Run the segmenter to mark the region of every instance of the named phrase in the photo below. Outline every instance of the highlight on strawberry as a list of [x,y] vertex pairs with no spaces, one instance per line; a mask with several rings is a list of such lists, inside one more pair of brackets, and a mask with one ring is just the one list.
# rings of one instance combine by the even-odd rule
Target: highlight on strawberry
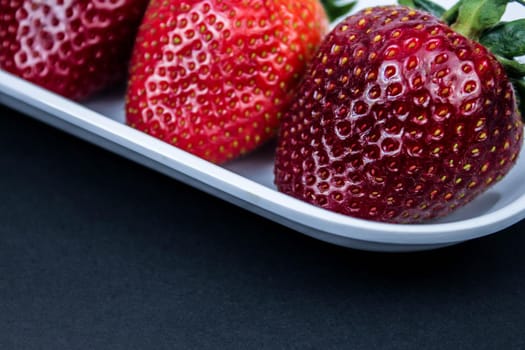
[[0,1],[0,68],[11,73],[66,97],[77,100],[82,100],[119,81],[125,79],[136,33],[146,7],[149,0],[104,0],[92,1],[70,0],[66,1],[60,0],[40,1],[30,0]]
[[523,128],[517,103],[523,93],[525,67],[514,58],[525,54],[525,20],[499,24],[508,0],[462,0],[448,11],[427,0],[407,0],[402,2],[415,8],[394,5],[368,8],[344,19],[326,37],[307,72],[289,109],[284,115],[276,153],[275,182],[280,191],[323,208],[359,218],[394,223],[414,223],[446,215],[471,201],[505,176],[515,163],[522,146]]
[[305,70],[327,30],[328,23],[327,16],[319,0],[267,0],[259,1],[237,0],[152,0],[146,12],[137,37],[130,70],[130,78],[126,100],[126,118],[128,124],[162,140],[212,162],[222,163],[247,153],[275,135],[281,116]]

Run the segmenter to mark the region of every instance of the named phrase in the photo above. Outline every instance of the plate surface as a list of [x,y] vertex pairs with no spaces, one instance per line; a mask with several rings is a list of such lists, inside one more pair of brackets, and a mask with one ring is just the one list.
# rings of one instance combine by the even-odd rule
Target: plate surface
[[[414,251],[438,248],[497,232],[525,218],[525,183],[521,176],[525,171],[525,162],[523,155],[509,174],[498,184],[469,204],[444,218],[417,225],[387,224],[356,219],[327,211],[300,201],[278,192],[273,183],[273,146],[268,145],[250,155],[223,166],[214,165],[129,127],[124,124],[124,88],[117,88],[112,92],[98,96],[82,104],[75,103],[13,76],[0,70],[0,102],[31,116],[209,193],[317,239],[352,248],[380,251]],[[510,4],[505,19],[524,18],[525,12],[522,7],[516,4]],[[392,4],[388,1],[360,1],[368,6]],[[451,1],[440,1],[445,6],[450,5]]]

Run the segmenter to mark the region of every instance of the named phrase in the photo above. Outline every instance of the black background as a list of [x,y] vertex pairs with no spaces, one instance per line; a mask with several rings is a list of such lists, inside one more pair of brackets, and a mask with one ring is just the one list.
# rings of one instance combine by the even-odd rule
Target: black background
[[317,241],[248,212],[56,130],[0,105],[0,349],[138,349],[215,348],[382,349],[521,349],[525,348],[525,221],[491,236],[436,251],[407,254],[379,254],[345,249]]

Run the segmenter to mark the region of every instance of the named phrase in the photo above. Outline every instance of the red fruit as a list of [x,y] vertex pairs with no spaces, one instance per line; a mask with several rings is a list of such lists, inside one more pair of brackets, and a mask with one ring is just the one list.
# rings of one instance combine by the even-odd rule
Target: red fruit
[[0,68],[64,96],[74,99],[82,99],[125,77],[127,65],[133,44],[135,34],[148,0],[106,0],[88,1],[72,0],[62,1],[58,0],[42,1],[31,0],[19,1],[0,0]]
[[501,65],[486,48],[455,32],[442,22],[426,13],[401,7],[383,7],[364,10],[344,20],[327,36],[303,81],[289,111],[285,114],[276,156],[275,182],[279,190],[326,209],[361,218],[388,222],[407,223],[442,216],[470,201],[504,176],[516,161],[522,142],[522,127],[512,87]]
[[261,1],[227,0],[153,1],[148,8],[139,32],[132,60],[131,73],[127,97],[127,123],[134,127],[203,158],[220,164],[253,149],[273,135],[278,125],[282,109],[286,107],[308,61],[313,55],[327,26],[326,15],[318,0],[295,1],[291,0],[269,0]]

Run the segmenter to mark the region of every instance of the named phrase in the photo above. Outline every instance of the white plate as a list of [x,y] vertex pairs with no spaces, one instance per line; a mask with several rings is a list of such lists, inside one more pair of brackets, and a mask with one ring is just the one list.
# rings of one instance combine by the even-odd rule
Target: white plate
[[[413,251],[437,248],[461,242],[497,232],[525,218],[525,183],[521,174],[525,173],[525,161],[523,156],[519,158],[517,164],[502,181],[465,207],[444,218],[424,224],[410,225],[388,224],[361,220],[326,211],[277,192],[273,183],[273,148],[268,146],[244,158],[223,166],[217,166],[167,144],[123,124],[124,114],[124,97],[123,89],[93,99],[83,104],[75,103],[13,76],[0,70],[0,102],[91,142],[237,205],[303,233],[321,240],[352,248],[380,251]],[[525,12],[522,7],[511,4],[506,19],[525,17]],[[387,1],[375,1],[373,5],[392,3]],[[372,1],[360,1],[368,6],[372,5]],[[448,5],[451,1],[441,1]]]

